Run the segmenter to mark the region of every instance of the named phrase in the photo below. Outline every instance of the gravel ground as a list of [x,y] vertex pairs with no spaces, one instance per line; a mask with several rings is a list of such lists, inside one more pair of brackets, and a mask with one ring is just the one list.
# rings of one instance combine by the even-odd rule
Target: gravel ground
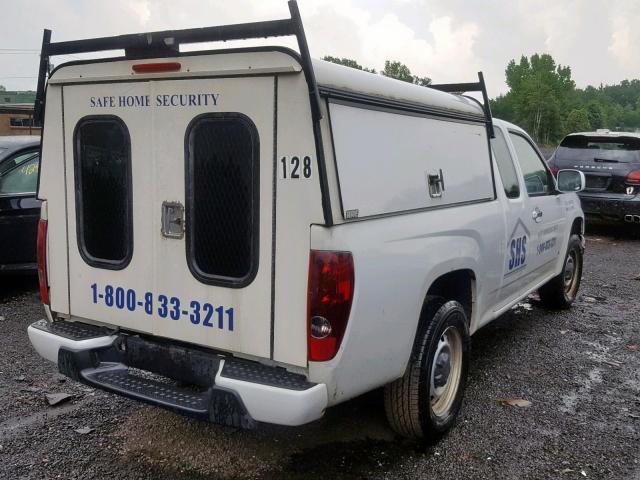
[[[37,357],[25,336],[28,323],[43,317],[34,278],[6,278],[0,280],[0,430],[0,478],[128,479],[279,478],[371,478],[510,479],[567,478],[640,479],[640,350],[633,346],[640,344],[640,235],[606,227],[589,233],[581,297],[571,311],[558,313],[543,310],[533,297],[473,336],[470,378],[462,414],[456,427],[436,446],[428,447],[398,439],[385,423],[380,392],[375,392],[329,410],[322,420],[301,428],[267,426],[248,432],[202,423],[82,386],[60,376],[54,366]],[[47,405],[46,393],[67,393],[73,397],[58,406]],[[532,402],[529,408],[502,406],[498,399],[521,399]]]

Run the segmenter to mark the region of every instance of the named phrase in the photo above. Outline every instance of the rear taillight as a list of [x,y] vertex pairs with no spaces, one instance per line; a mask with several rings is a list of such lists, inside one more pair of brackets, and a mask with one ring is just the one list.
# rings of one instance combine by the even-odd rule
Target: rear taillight
[[549,165],[550,170],[553,175],[556,176],[557,176],[558,171],[560,170],[559,167],[558,167],[554,165]]
[[47,220],[40,220],[38,224],[37,237],[37,265],[39,285],[42,302],[46,305],[50,305],[47,277],[47,269],[46,264],[47,260],[46,256],[47,238],[47,232],[48,224]]
[[344,335],[349,317],[354,290],[354,268],[352,255],[348,252],[320,251],[311,250],[310,255],[308,294],[308,356],[310,361],[326,361],[331,359],[336,355]]
[[626,179],[626,184],[633,185],[640,185],[640,170],[636,170],[629,173]]

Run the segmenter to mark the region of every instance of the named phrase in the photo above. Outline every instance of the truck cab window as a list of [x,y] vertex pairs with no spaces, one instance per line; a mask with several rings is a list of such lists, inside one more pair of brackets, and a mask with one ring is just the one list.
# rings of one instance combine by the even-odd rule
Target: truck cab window
[[520,195],[520,187],[516,171],[503,134],[499,128],[495,128],[495,138],[491,140],[492,149],[503,185],[505,193],[508,198],[518,198]]
[[545,195],[550,194],[553,190],[553,181],[549,172],[545,166],[543,161],[533,147],[523,136],[513,133],[509,133],[513,143],[525,182],[526,188],[529,196]]

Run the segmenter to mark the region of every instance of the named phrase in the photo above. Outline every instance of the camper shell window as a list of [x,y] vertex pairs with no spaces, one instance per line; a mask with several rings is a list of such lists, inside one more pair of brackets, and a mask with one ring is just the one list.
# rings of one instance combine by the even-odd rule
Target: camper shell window
[[258,264],[259,198],[259,139],[256,127],[247,116],[237,113],[207,114],[196,117],[189,126],[186,133],[186,227],[187,261],[192,274],[203,283],[239,288],[248,285],[256,275]]
[[78,122],[74,134],[74,144],[77,232],[79,249],[84,260],[91,266],[116,270],[124,269],[130,262],[133,251],[131,159],[130,137],[127,127],[120,118],[113,116],[92,116],[83,118]]

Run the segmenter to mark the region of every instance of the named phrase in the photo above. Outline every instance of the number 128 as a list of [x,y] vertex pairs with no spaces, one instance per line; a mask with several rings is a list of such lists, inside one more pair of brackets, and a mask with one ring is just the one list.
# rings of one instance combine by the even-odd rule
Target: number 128
[[281,178],[286,179],[299,179],[301,178],[308,179],[312,177],[312,160],[310,156],[304,156],[301,161],[300,156],[285,157],[287,156],[281,158]]

